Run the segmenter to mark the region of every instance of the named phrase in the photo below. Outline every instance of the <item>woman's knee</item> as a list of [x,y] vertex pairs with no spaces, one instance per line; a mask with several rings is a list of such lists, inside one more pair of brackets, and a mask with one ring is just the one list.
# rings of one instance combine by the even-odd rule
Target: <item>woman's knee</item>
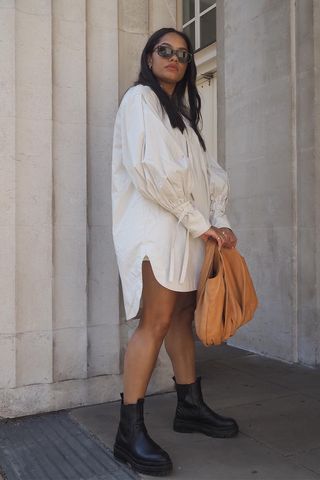
[[157,340],[163,340],[169,330],[172,319],[173,309],[165,309],[158,305],[158,308],[152,308],[144,309],[140,323],[139,328],[147,330],[152,337]]

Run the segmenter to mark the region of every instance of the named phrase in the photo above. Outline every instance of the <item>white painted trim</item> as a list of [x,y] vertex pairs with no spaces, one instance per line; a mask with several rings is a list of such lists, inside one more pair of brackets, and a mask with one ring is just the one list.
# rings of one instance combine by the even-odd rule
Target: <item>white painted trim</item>
[[204,15],[214,8],[216,8],[216,3],[215,3],[203,11],[201,13],[199,8],[199,15],[200,17]]
[[197,67],[198,75],[198,79],[202,75],[211,72],[216,72],[217,68],[217,55],[216,42],[202,49],[195,53],[195,62]]
[[189,20],[189,21],[184,24],[183,23],[183,28],[184,28],[190,25],[195,22],[195,17],[193,17],[193,18]]

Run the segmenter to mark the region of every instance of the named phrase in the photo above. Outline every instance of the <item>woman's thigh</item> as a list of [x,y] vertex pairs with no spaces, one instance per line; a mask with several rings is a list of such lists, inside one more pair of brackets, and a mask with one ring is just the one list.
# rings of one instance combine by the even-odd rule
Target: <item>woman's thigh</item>
[[196,297],[197,291],[191,291],[189,292],[179,292],[175,305],[173,316],[173,321],[178,322],[184,320],[192,322],[194,318],[194,313],[196,306]]
[[168,289],[160,284],[155,277],[152,268],[150,261],[142,261],[142,278],[143,282],[142,299],[142,311],[141,324],[148,322],[148,324],[153,323],[159,324],[159,322],[169,325],[174,312],[176,303],[180,292],[178,292]]

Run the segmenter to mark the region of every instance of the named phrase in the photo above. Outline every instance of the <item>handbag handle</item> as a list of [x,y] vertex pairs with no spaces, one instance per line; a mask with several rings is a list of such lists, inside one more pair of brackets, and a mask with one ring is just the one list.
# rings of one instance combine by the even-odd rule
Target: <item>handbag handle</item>
[[[216,250],[218,247],[217,242],[213,239],[209,238],[206,243],[205,247],[206,251],[205,252],[205,261],[202,267],[202,268],[198,289],[198,298],[200,297],[202,292],[205,287],[206,282],[212,270],[213,265],[213,261],[216,254]],[[219,257],[220,255],[220,250],[219,252]]]

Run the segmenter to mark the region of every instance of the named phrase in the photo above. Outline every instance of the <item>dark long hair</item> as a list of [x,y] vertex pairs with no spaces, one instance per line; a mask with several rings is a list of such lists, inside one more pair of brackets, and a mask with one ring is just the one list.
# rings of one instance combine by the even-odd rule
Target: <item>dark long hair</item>
[[[196,85],[196,81],[197,71],[193,56],[191,61],[188,65],[184,76],[176,85],[171,99],[161,87],[157,79],[148,65],[148,56],[152,54],[154,48],[162,37],[169,33],[175,33],[181,36],[185,40],[189,52],[193,55],[193,47],[188,37],[185,33],[172,28],[162,28],[153,33],[148,40],[142,52],[140,72],[137,80],[134,85],[140,84],[149,86],[156,94],[162,107],[168,115],[172,128],[178,128],[182,133],[186,127],[183,119],[183,115],[189,119],[191,125],[198,137],[200,143],[204,151],[206,151],[205,143],[198,128],[199,122],[202,120],[201,115],[201,100]],[[188,107],[185,102],[185,95],[186,89],[188,94]]]

